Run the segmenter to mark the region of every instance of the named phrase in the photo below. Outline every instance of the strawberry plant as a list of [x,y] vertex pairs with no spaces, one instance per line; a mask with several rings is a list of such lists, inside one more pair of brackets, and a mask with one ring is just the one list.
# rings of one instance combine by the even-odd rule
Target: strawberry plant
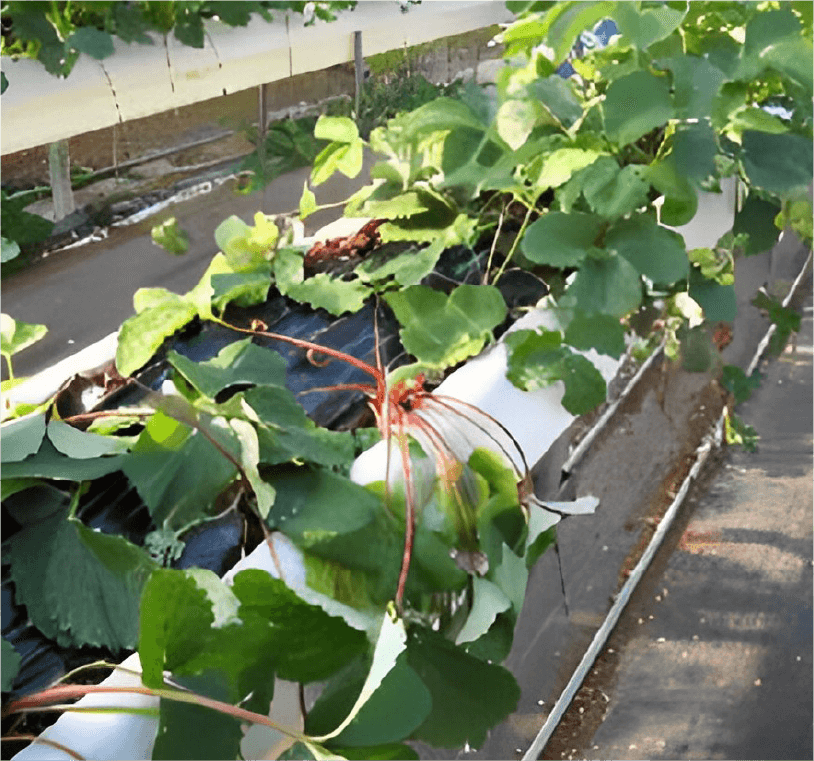
[[[590,496],[570,505],[548,503],[534,496],[525,458],[509,432],[484,412],[426,388],[449,369],[482,351],[517,313],[502,291],[511,271],[526,271],[548,282],[550,293],[536,305],[547,315],[546,329],[514,331],[506,337],[509,380],[525,390],[563,381],[563,404],[574,415],[591,410],[605,398],[605,381],[583,352],[620,357],[645,312],[658,314],[685,366],[704,371],[713,363],[733,316],[736,260],[774,245],[782,224],[810,232],[811,130],[811,15],[809,3],[514,2],[517,20],[501,33],[507,60],[492,91],[469,84],[456,99],[438,98],[391,119],[365,139],[350,118],[321,117],[313,135],[324,142],[299,205],[302,219],[319,208],[313,189],[337,172],[358,176],[366,148],[379,155],[368,185],[348,199],[345,214],[372,218],[356,235],[305,250],[260,212],[251,226],[232,216],[215,233],[220,250],[199,283],[186,295],[142,288],[118,337],[116,393],[130,392],[129,402],[67,414],[57,402],[4,424],[3,505],[18,527],[7,543],[15,593],[38,629],[59,643],[139,650],[144,686],[159,722],[152,757],[237,757],[243,721],[271,725],[294,744],[285,757],[415,757],[408,740],[448,747],[476,746],[516,707],[520,688],[501,663],[509,653],[531,566],[551,544],[561,517],[596,508]],[[206,570],[167,567],[190,529],[214,520],[226,510],[247,515],[271,548],[285,545],[299,561],[298,577],[273,555],[276,572],[242,571],[230,586]],[[333,316],[379,311],[394,321],[407,364],[389,370],[377,344],[370,357],[344,352],[314,338],[274,329],[255,315],[271,294]],[[286,384],[291,369],[283,355],[318,371],[329,360],[353,372],[337,388],[362,394],[372,411],[376,428],[363,433],[318,428]],[[82,517],[86,488],[111,473],[123,473],[149,512],[152,532],[144,545],[89,529]],[[696,215],[700,197],[736,175],[748,193],[732,230],[712,247],[688,249],[678,228]],[[276,725],[266,716],[276,677],[322,687],[300,730]],[[360,445],[381,438],[388,464],[382,479],[363,486],[347,477]],[[200,329],[230,336],[213,357],[192,359],[171,338]],[[61,686],[21,698],[6,710],[26,710],[107,687]],[[620,32],[608,46],[570,55],[581,35],[608,18]],[[788,337],[795,324],[767,298],[758,299]],[[452,249],[462,256],[454,273],[439,274],[438,266]],[[727,369],[725,380],[738,394],[752,382]],[[556,72],[567,58],[575,74],[565,78]]]

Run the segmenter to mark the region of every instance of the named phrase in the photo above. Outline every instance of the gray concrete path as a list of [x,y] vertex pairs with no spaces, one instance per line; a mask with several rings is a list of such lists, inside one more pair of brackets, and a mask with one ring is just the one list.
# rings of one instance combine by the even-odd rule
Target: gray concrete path
[[[750,400],[738,407],[737,413],[758,431],[760,438],[756,454],[730,447],[711,483],[686,506],[690,518],[676,527],[636,593],[603,657],[616,662],[615,673],[604,691],[607,704],[604,720],[584,746],[558,752],[556,757],[603,759],[812,759],[812,739],[812,301],[808,279],[804,317],[796,348],[790,346],[778,360],[763,361],[764,381]],[[580,710],[576,700],[571,712]]]

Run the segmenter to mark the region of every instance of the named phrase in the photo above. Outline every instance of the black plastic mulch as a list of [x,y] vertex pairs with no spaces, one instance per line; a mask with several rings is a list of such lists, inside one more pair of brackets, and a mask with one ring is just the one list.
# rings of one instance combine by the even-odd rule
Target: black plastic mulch
[[[271,331],[313,341],[376,364],[375,307],[380,355],[388,369],[411,361],[400,345],[397,321],[384,303],[366,305],[359,313],[338,318],[289,300],[272,289],[268,301],[252,308],[227,308],[225,321],[247,328],[255,318],[263,321]],[[301,348],[263,337],[253,337],[254,343],[276,349],[288,362],[287,384],[310,416],[319,425],[337,430],[373,426],[374,420],[361,393],[344,391],[301,393],[313,388],[372,381],[364,372],[338,359],[317,367]],[[4,702],[47,686],[73,668],[99,659],[120,660],[125,654],[90,648],[62,648],[39,632],[29,621],[25,608],[16,602],[7,564],[2,566],[2,633],[23,659],[11,692],[3,694]],[[222,575],[246,552],[250,552],[263,537],[247,512],[230,508],[217,517],[191,528],[183,537],[185,549],[171,565],[176,568],[203,567]],[[94,482],[81,501],[76,515],[85,523],[106,533],[122,535],[142,547],[146,536],[155,528],[148,510],[123,473],[113,473]],[[196,361],[208,360],[234,341],[246,339],[246,335],[215,324],[194,321],[171,338],[135,377],[144,385],[157,390],[171,372],[165,356],[170,349]],[[477,254],[459,245],[444,252],[435,271],[422,282],[440,290],[449,291],[460,283],[480,283],[487,252]],[[516,309],[533,305],[548,291],[543,281],[522,269],[505,272],[498,285],[511,311],[505,323],[496,332],[499,336],[517,316]],[[137,403],[143,391],[130,386],[109,395],[100,407],[112,409],[124,404]],[[3,502],[4,545],[20,528],[10,513],[14,500],[29,499],[29,489]],[[26,731],[38,731],[57,717],[45,713],[41,726],[26,724]]]

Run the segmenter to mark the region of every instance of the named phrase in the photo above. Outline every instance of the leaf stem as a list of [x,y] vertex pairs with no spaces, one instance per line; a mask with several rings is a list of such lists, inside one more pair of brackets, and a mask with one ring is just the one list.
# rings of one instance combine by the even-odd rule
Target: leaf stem
[[506,204],[501,209],[496,232],[493,239],[485,270],[483,276],[482,281],[484,285],[488,284],[488,276],[491,269],[493,258],[498,240],[502,229],[504,218],[504,214],[506,210]]
[[2,736],[0,740],[5,741],[29,741],[33,743],[38,743],[52,747],[65,753],[78,761],[85,761],[85,757],[68,747],[58,742],[33,734],[23,734],[19,735]]
[[534,208],[533,206],[529,206],[520,229],[517,234],[509,251],[492,283],[494,286],[498,282],[508,264],[512,258],[518,245],[522,238],[528,226],[529,220]]

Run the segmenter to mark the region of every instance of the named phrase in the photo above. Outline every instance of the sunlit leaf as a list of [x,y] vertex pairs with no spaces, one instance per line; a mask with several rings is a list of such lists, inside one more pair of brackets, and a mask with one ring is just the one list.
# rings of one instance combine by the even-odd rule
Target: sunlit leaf
[[480,351],[490,339],[493,328],[505,318],[506,306],[502,296],[496,288],[489,286],[460,285],[448,296],[425,286],[415,286],[384,296],[402,325],[400,333],[405,349],[420,362],[428,366],[447,366],[458,362]]
[[275,489],[261,477],[258,471],[259,455],[259,445],[257,433],[253,425],[247,421],[234,418],[229,421],[232,428],[236,434],[241,446],[241,463],[255,495],[257,503],[257,511],[261,518],[266,519],[275,499]]
[[356,313],[362,308],[366,300],[371,294],[370,288],[359,280],[340,280],[325,273],[320,273],[298,283],[294,283],[288,286],[285,294],[296,300],[309,304],[316,309],[324,309],[334,315],[340,315],[347,312]]
[[463,627],[457,636],[455,641],[458,645],[476,640],[488,631],[499,614],[509,609],[513,604],[499,586],[484,578],[474,577],[472,581],[473,589],[473,600],[472,607]]
[[177,255],[185,254],[189,249],[189,237],[186,231],[178,226],[176,217],[171,217],[161,223],[153,227],[151,231],[151,236],[154,243],[170,253]]
[[323,115],[317,120],[314,130],[314,135],[319,139],[327,140],[332,142],[351,143],[359,138],[358,128],[352,119],[345,117],[332,117]]
[[148,576],[156,566],[144,551],[121,537],[102,534],[58,513],[15,534],[10,549],[11,573],[18,601],[25,605],[35,627],[64,647],[80,645],[103,646],[115,651],[134,647],[137,635],[139,594]]
[[3,312],[0,316],[0,350],[4,356],[12,356],[40,340],[49,331],[45,325],[33,324],[17,321]]
[[121,376],[128,377],[150,360],[166,338],[185,325],[197,314],[195,305],[183,297],[168,292],[164,299],[125,321],[120,328],[116,356],[116,366]]
[[317,210],[318,206],[317,206],[315,194],[308,187],[307,182],[304,183],[303,192],[299,204],[299,215],[301,220],[305,219]]

